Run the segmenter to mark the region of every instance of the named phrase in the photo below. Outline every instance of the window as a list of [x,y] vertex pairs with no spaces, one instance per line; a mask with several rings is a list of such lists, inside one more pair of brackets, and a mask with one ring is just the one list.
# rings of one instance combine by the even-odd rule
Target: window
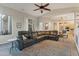
[[42,31],[43,31],[44,27],[43,28],[43,23],[41,21],[39,24],[39,30]]
[[0,14],[0,35],[7,35],[12,33],[12,16],[8,16],[6,15]]

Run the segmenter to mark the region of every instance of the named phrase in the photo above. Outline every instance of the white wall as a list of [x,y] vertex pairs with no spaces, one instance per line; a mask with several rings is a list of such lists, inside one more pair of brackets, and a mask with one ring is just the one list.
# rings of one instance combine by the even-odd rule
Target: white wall
[[[13,9],[2,6],[0,6],[0,13],[8,15],[13,16],[12,31],[12,35],[0,35],[0,45],[1,43],[5,43],[9,40],[7,39],[10,39],[17,36],[17,32],[23,30],[28,30],[25,28],[25,24],[27,27],[27,22],[26,24],[24,23],[26,19],[30,19],[28,18],[35,20],[36,18],[30,15],[17,11]],[[16,23],[18,23],[19,21],[22,25],[22,28],[18,29],[17,30]]]
[[[37,18],[33,16],[20,12],[13,9],[1,6],[0,7],[0,13],[8,15],[13,16],[13,24],[12,28],[13,26],[12,31],[12,35],[0,35],[0,43],[5,42],[9,39],[13,37],[17,36],[17,32],[23,30],[29,30],[26,28],[28,28],[27,24],[28,26],[28,22],[26,20],[30,18],[31,20],[32,18],[35,30],[39,30],[39,22],[51,22],[49,23],[53,24],[54,20],[56,21],[54,18],[54,16],[68,13],[74,12],[76,9],[78,12],[79,9],[78,8],[73,10],[73,8],[64,9],[60,10],[55,10],[52,12],[45,15],[42,16],[44,17],[39,17]],[[21,29],[17,29],[16,26],[17,21],[18,22],[21,22],[22,24],[22,28]],[[53,29],[54,26],[52,26],[54,25],[50,26],[50,30]]]
[[[42,15],[44,16],[39,17],[39,23],[42,22],[43,23],[48,22],[49,24],[49,21],[51,25],[49,29],[50,30],[56,30],[54,27],[54,23],[57,21],[61,20],[61,17],[63,17],[63,20],[74,20],[74,16],[75,18],[74,13],[76,10],[76,8],[66,8],[64,9],[58,9],[54,10],[47,14]],[[39,27],[40,27],[40,26],[39,25]]]

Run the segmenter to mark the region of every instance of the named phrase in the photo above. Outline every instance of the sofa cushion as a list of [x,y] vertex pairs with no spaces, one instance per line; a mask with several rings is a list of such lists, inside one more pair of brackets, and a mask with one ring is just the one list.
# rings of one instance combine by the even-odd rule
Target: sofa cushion
[[33,36],[33,38],[36,38],[37,37],[37,33],[34,33]]

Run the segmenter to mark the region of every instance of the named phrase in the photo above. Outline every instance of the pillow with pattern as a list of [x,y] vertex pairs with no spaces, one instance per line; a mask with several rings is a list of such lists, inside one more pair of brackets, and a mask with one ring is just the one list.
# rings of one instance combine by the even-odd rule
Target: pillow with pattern
[[26,40],[28,38],[26,37],[23,35],[22,34],[23,40]]

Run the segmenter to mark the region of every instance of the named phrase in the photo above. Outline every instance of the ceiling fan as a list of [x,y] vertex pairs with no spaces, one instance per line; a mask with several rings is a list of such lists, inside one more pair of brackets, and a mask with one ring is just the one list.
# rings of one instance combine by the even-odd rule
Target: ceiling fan
[[50,3],[48,3],[44,5],[43,6],[41,2],[41,5],[33,4],[38,7],[38,8],[33,11],[35,11],[40,10],[41,12],[42,14],[43,12],[43,10],[52,11],[50,9],[46,8],[49,4]]

